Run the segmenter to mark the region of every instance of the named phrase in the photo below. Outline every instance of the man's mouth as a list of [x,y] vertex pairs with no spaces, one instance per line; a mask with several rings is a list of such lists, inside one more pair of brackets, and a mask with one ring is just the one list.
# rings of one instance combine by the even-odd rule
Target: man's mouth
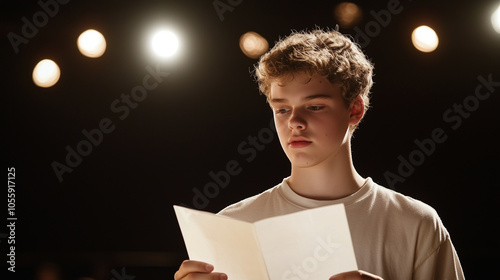
[[292,136],[289,141],[289,146],[292,148],[302,148],[307,146],[311,144],[312,142],[306,138],[301,136]]
[[292,148],[301,148],[306,147],[312,143],[313,142],[307,141],[292,141],[294,142],[290,142],[289,145]]

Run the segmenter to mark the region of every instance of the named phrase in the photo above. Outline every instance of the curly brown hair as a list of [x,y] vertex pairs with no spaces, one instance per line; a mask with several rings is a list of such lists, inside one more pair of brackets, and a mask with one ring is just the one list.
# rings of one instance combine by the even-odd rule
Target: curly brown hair
[[272,82],[284,76],[298,72],[304,72],[311,76],[318,74],[324,77],[332,83],[338,83],[341,87],[344,100],[347,106],[359,96],[363,99],[365,106],[365,112],[369,107],[369,96],[373,81],[373,65],[367,58],[358,46],[349,38],[335,30],[329,30],[325,31],[317,29],[310,32],[303,31],[299,32],[294,32],[289,36],[278,41],[273,48],[262,56],[255,68],[255,75],[261,92],[270,100],[270,86]]

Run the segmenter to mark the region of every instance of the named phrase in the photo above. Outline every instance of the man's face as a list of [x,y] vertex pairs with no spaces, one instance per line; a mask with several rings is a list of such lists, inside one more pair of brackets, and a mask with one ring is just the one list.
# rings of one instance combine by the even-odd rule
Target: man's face
[[341,88],[337,85],[318,75],[311,77],[304,73],[295,73],[292,78],[288,76],[271,83],[270,103],[273,113],[280,142],[293,167],[309,167],[335,161],[339,149],[349,141],[349,127],[351,119],[351,114],[342,97]]

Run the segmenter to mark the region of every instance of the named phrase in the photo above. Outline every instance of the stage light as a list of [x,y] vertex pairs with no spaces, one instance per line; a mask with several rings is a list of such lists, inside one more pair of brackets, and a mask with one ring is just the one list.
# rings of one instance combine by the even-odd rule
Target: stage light
[[491,20],[493,27],[497,33],[500,33],[500,5],[493,13],[491,17]]
[[78,48],[82,54],[88,57],[95,58],[99,57],[103,55],[106,49],[106,41],[103,35],[99,32],[93,29],[89,29],[84,32],[78,37],[77,44]]
[[361,9],[355,4],[350,2],[343,2],[339,4],[338,4],[334,10],[334,15],[338,22],[341,27],[346,28],[350,28],[357,24],[361,19],[362,15]]
[[173,56],[178,50],[179,46],[179,41],[177,37],[173,32],[165,30],[157,31],[153,36],[151,42],[151,46],[155,54],[160,57],[165,58]]
[[268,41],[256,32],[248,32],[244,34],[240,37],[239,45],[242,51],[247,57],[254,59],[258,58],[268,50],[269,46]]
[[413,31],[411,36],[412,42],[416,49],[422,52],[431,52],[435,50],[439,44],[439,40],[437,35],[435,31],[431,28],[423,25],[417,28]]
[[47,88],[52,86],[56,84],[60,77],[60,70],[57,64],[53,61],[49,59],[44,59],[37,64],[34,68],[32,76],[34,82],[37,86]]

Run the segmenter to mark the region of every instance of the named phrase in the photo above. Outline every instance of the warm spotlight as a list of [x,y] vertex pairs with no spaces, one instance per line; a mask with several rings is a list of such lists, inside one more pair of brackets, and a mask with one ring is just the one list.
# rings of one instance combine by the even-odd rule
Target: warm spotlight
[[362,14],[361,10],[356,4],[349,2],[343,2],[339,4],[338,4],[335,9],[334,11],[334,15],[340,26],[344,28],[350,28],[354,26],[361,20]]
[[179,45],[179,41],[177,37],[174,33],[170,31],[163,30],[155,33],[152,38],[151,42],[151,46],[155,54],[163,58],[170,57],[174,55],[178,51]]
[[82,33],[79,37],[77,41],[78,48],[82,54],[88,57],[95,58],[99,57],[103,55],[106,49],[106,41],[103,35],[99,32],[93,29],[89,29]]
[[35,67],[33,71],[32,77],[34,82],[37,86],[47,88],[52,86],[56,84],[60,77],[60,70],[57,64],[53,61],[49,59],[44,59],[38,63]]
[[268,50],[269,46],[268,41],[256,32],[248,32],[244,34],[240,37],[239,45],[241,49],[246,56],[253,59],[257,59]]
[[491,20],[494,30],[498,33],[500,33],[500,5],[491,16]]
[[439,43],[438,37],[435,31],[431,28],[427,26],[420,26],[413,31],[411,37],[414,46],[418,50],[422,52],[430,52],[434,51],[437,47]]

